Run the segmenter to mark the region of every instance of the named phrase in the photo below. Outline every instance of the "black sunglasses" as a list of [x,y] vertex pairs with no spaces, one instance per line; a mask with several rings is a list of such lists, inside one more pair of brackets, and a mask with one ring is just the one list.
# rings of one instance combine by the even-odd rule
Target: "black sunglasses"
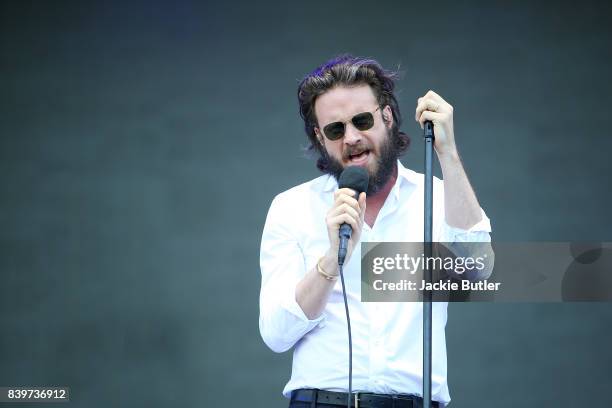
[[[367,130],[373,127],[374,123],[374,118],[373,114],[380,109],[380,105],[377,109],[371,112],[365,112],[359,113],[352,117],[350,120],[354,127],[361,131]],[[349,121],[343,122],[337,121],[339,122],[333,122],[327,125],[323,128],[323,132],[329,141],[334,141],[340,139],[345,135],[346,125]]]

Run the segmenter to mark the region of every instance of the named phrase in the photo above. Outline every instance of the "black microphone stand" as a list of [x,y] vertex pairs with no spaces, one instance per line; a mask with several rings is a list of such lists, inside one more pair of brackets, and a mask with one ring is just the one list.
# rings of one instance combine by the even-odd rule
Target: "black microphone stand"
[[[432,233],[433,177],[432,171],[433,163],[433,150],[434,138],[433,123],[427,120],[424,124],[425,158],[425,169],[424,174],[425,180],[424,203],[424,255],[426,261],[424,267],[424,278],[427,283],[431,283],[432,279],[432,272],[429,267],[430,262],[426,262],[432,254]],[[423,402],[423,408],[431,408],[432,366],[432,292],[426,289],[423,293]]]

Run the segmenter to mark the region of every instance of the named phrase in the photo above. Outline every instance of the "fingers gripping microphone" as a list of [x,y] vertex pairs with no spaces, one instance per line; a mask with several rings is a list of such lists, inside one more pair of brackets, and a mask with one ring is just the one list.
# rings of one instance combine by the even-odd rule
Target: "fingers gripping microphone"
[[[369,180],[369,176],[367,171],[365,168],[357,166],[349,166],[343,170],[338,181],[339,188],[349,188],[357,192],[355,198],[358,199],[360,193],[367,191]],[[348,242],[352,234],[352,228],[350,224],[344,223],[340,227],[339,232],[340,244],[339,242],[338,263],[339,265],[343,265],[347,254],[348,246]]]

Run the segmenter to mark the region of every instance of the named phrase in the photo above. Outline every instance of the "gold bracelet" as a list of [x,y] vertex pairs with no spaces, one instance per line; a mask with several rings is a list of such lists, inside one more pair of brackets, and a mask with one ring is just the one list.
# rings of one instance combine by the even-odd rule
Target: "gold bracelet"
[[320,262],[323,258],[322,256],[318,261],[316,265],[318,273],[320,273],[326,280],[333,281],[337,281],[338,277],[338,275],[332,275],[326,272],[321,268],[320,263]]

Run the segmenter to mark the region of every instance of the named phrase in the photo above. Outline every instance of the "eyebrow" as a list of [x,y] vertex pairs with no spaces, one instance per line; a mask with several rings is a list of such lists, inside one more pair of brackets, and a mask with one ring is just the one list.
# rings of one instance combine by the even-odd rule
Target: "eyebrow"
[[[347,122],[349,121],[355,116],[362,113],[373,113],[381,107],[377,105],[373,108],[374,109],[369,110],[366,108],[364,108],[350,115],[346,120],[338,119],[327,122],[324,126],[328,124],[339,122]],[[316,119],[316,115],[315,113],[315,117]]]

